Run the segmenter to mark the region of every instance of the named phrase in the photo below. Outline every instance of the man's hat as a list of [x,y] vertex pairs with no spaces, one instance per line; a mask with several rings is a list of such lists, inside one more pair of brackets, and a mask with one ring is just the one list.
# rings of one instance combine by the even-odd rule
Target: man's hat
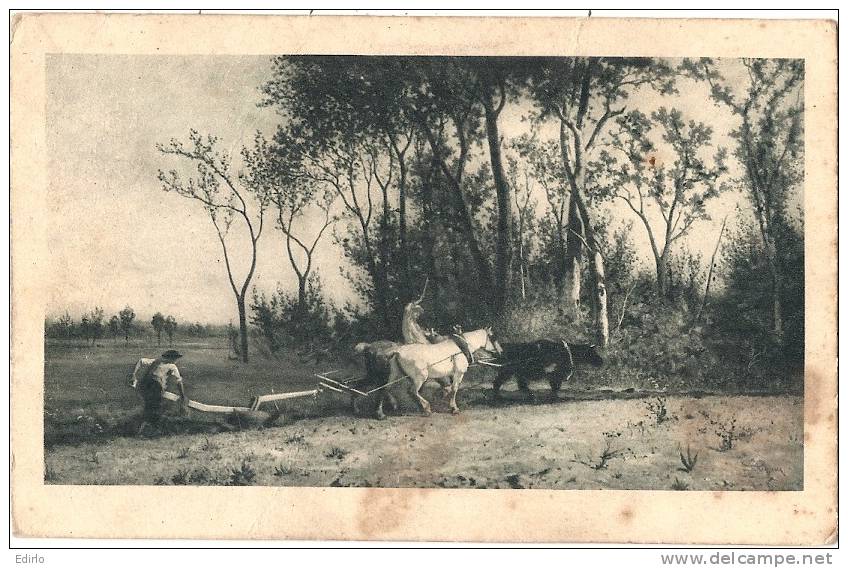
[[182,357],[182,354],[175,350],[171,349],[166,351],[161,355],[162,360],[163,359],[177,359]]

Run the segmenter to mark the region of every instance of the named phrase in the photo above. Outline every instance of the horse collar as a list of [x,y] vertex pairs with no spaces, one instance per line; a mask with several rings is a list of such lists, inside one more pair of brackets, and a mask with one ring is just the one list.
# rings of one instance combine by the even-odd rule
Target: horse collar
[[462,335],[458,334],[451,334],[450,337],[459,348],[467,360],[469,365],[474,364],[474,357],[469,345],[466,339]]

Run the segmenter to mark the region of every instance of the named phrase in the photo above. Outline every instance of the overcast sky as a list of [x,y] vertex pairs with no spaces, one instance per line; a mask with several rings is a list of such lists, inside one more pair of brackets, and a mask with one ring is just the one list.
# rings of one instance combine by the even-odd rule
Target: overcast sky
[[[223,147],[236,156],[242,144],[250,144],[257,129],[270,135],[279,119],[272,109],[258,107],[260,84],[270,75],[270,56],[118,56],[62,55],[47,58],[49,179],[48,238],[52,277],[47,306],[48,316],[70,311],[73,316],[99,305],[110,314],[129,304],[145,320],[156,311],[174,315],[178,320],[223,323],[236,319],[234,299],[226,277],[221,248],[210,221],[198,202],[163,192],[156,176],[158,170],[177,167],[177,159],[160,155],[154,146],[173,137],[185,139],[190,128],[220,137]],[[716,126],[715,144],[732,145],[727,135],[733,124],[725,110],[712,105],[705,86],[687,82],[681,85],[682,95],[660,99],[639,95],[631,99],[628,106],[648,112],[661,104],[680,108],[686,117]],[[270,292],[278,282],[290,289],[297,282],[285,258],[281,235],[269,225],[261,243],[255,285]],[[319,250],[317,269],[334,299],[347,299],[349,287],[339,273],[340,253],[328,236]],[[703,224],[689,243],[695,250],[711,251],[723,213],[732,210],[739,197],[734,194],[713,205],[714,222]],[[504,111],[502,133],[508,138],[526,127],[518,120],[526,110],[515,106]],[[647,254],[647,241],[642,228],[634,224],[634,240]],[[725,70],[732,74],[739,67],[726,63]]]

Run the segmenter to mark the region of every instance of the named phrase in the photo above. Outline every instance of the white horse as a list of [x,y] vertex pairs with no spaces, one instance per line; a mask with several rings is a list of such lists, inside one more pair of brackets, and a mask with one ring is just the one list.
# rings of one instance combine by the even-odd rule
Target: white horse
[[[426,381],[450,378],[450,407],[453,414],[460,413],[456,403],[456,394],[470,363],[458,345],[453,340],[434,344],[410,344],[397,347],[392,354],[390,360],[390,371],[387,383],[391,383],[406,376],[410,378],[410,391],[418,400],[425,415],[431,414],[430,403],[419,393]],[[491,326],[462,334],[471,353],[481,349],[498,354],[502,353],[501,346],[493,336]]]

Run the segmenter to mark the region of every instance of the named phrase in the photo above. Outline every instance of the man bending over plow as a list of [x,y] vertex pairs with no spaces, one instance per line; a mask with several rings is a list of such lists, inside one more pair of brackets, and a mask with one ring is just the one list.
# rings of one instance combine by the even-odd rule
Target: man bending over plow
[[137,363],[133,372],[131,386],[139,392],[144,402],[143,420],[138,432],[140,435],[148,424],[157,428],[163,412],[164,395],[169,379],[173,379],[177,384],[180,395],[180,401],[183,412],[187,412],[188,399],[186,395],[181,375],[175,363],[183,355],[177,351],[172,349],[165,352],[157,359],[141,358]]

